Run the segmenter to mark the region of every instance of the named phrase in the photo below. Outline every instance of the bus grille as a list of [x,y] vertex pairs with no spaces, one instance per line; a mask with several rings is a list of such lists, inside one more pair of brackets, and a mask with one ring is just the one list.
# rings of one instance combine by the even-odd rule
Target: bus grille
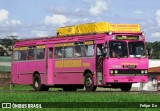
[[118,74],[141,74],[141,70],[118,70]]

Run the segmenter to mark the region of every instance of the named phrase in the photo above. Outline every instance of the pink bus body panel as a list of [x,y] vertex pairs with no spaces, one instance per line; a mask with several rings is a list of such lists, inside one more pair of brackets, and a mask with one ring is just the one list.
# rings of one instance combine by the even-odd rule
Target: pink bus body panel
[[[39,72],[41,77],[42,84],[44,84],[52,86],[56,85],[73,84],[83,84],[84,78],[83,74],[85,70],[89,70],[93,73],[94,83],[96,85],[97,85],[96,76],[96,64],[95,59],[96,55],[93,57],[71,58],[59,59],[53,59],[55,58],[49,59],[48,57],[48,63],[46,63],[46,55],[44,60],[27,61],[21,62],[16,61],[12,62],[12,83],[15,84],[32,84],[32,79],[34,71],[35,72]],[[105,85],[108,83],[115,83],[116,80],[119,83],[128,83],[147,82],[149,77],[145,76],[112,76],[109,74],[110,69],[114,69],[115,66],[122,66],[122,63],[136,63],[137,65],[136,69],[148,69],[148,58],[119,58],[121,59],[115,58],[105,58],[103,62],[103,84],[101,85]],[[44,44],[46,45],[46,50],[48,49],[47,48],[53,46],[53,50],[54,48],[54,44],[58,43],[71,42],[94,40],[96,44],[108,41],[112,38],[110,35],[102,34],[98,34],[94,35],[86,35],[86,40],[85,37],[77,36],[79,39],[71,39],[57,38],[51,38],[44,40],[37,40],[27,41],[17,42],[14,47],[22,46],[26,46],[38,44]],[[58,61],[62,61],[65,60],[82,60],[82,64],[85,63],[90,63],[90,67],[80,67],[76,67],[70,68],[72,67],[62,68],[55,68],[55,62]],[[126,69],[121,67],[117,69]],[[100,38],[98,39],[93,39],[93,37],[96,38]],[[46,70],[46,65],[48,65],[48,67]],[[46,52],[45,55],[47,54]]]
[[[85,67],[81,67],[67,68],[55,68],[55,66],[52,67],[54,67],[53,71],[54,69],[55,76],[54,81],[55,79],[54,84],[83,84],[83,73],[86,69]],[[76,58],[78,59],[70,59],[73,60],[82,60],[82,63],[86,62],[91,63],[89,64],[94,64],[94,60],[93,59],[95,58],[86,58],[80,59]],[[93,65],[90,67],[88,67],[88,69],[93,70],[95,70],[95,66]],[[67,60],[71,60],[69,59],[64,59]],[[53,60],[56,61],[58,60]]]
[[54,84],[54,80],[53,69],[53,59],[48,59],[48,71],[47,84],[50,85]]
[[[115,81],[113,80],[118,80],[118,82],[132,82],[130,83],[134,82],[132,83],[142,82],[143,79],[143,82],[147,82],[148,81],[148,77],[146,76],[110,76],[109,73],[109,69],[114,69],[114,67],[119,66],[123,67],[122,66],[121,63],[136,63],[138,64],[136,69],[147,69],[148,65],[148,58],[140,58],[142,59],[136,58],[119,58],[121,59],[115,58],[109,58],[111,59],[106,60],[108,59],[104,60],[104,79],[105,77],[104,81],[107,83],[112,83]],[[117,68],[120,69],[126,69],[124,68]],[[133,81],[128,81],[131,80]]]
[[33,61],[23,62],[14,62],[14,64],[12,66],[12,71],[13,69],[12,76],[12,82],[18,84],[32,84],[32,80],[33,72],[39,71],[38,72],[40,73],[41,77],[42,81],[41,79],[42,83],[44,83],[45,85],[46,81],[46,69],[45,60],[41,60],[43,61],[34,61],[34,64]]

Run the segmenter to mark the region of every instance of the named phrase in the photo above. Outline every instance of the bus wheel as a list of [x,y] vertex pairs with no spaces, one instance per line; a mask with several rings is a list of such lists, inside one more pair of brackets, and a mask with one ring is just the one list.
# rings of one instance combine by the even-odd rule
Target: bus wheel
[[92,76],[91,73],[88,73],[85,75],[84,84],[86,91],[95,91],[97,87],[95,86],[94,85],[94,81]]
[[132,84],[130,83],[124,83],[126,84],[121,84],[120,89],[123,91],[130,91],[132,86]]
[[33,77],[33,87],[35,91],[42,91],[43,89],[43,85],[41,83],[41,79],[39,74],[35,74]]

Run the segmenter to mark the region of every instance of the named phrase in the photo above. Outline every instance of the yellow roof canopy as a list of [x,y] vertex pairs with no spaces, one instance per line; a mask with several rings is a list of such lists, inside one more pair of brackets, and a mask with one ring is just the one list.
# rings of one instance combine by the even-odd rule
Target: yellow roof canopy
[[81,34],[96,33],[100,33],[109,32],[109,31],[121,33],[125,32],[134,33],[140,32],[140,25],[138,24],[111,24],[107,22],[98,22],[94,23],[82,24],[72,26],[68,26],[59,28],[57,28],[56,32],[57,30],[57,35],[59,36],[74,35]]

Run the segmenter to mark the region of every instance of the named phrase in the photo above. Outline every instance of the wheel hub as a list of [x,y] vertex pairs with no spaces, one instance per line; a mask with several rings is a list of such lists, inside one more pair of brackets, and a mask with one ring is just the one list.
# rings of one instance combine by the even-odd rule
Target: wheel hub
[[91,78],[87,78],[86,83],[87,86],[89,86],[93,83],[92,82]]
[[39,85],[37,81],[35,81],[35,86],[38,87]]

